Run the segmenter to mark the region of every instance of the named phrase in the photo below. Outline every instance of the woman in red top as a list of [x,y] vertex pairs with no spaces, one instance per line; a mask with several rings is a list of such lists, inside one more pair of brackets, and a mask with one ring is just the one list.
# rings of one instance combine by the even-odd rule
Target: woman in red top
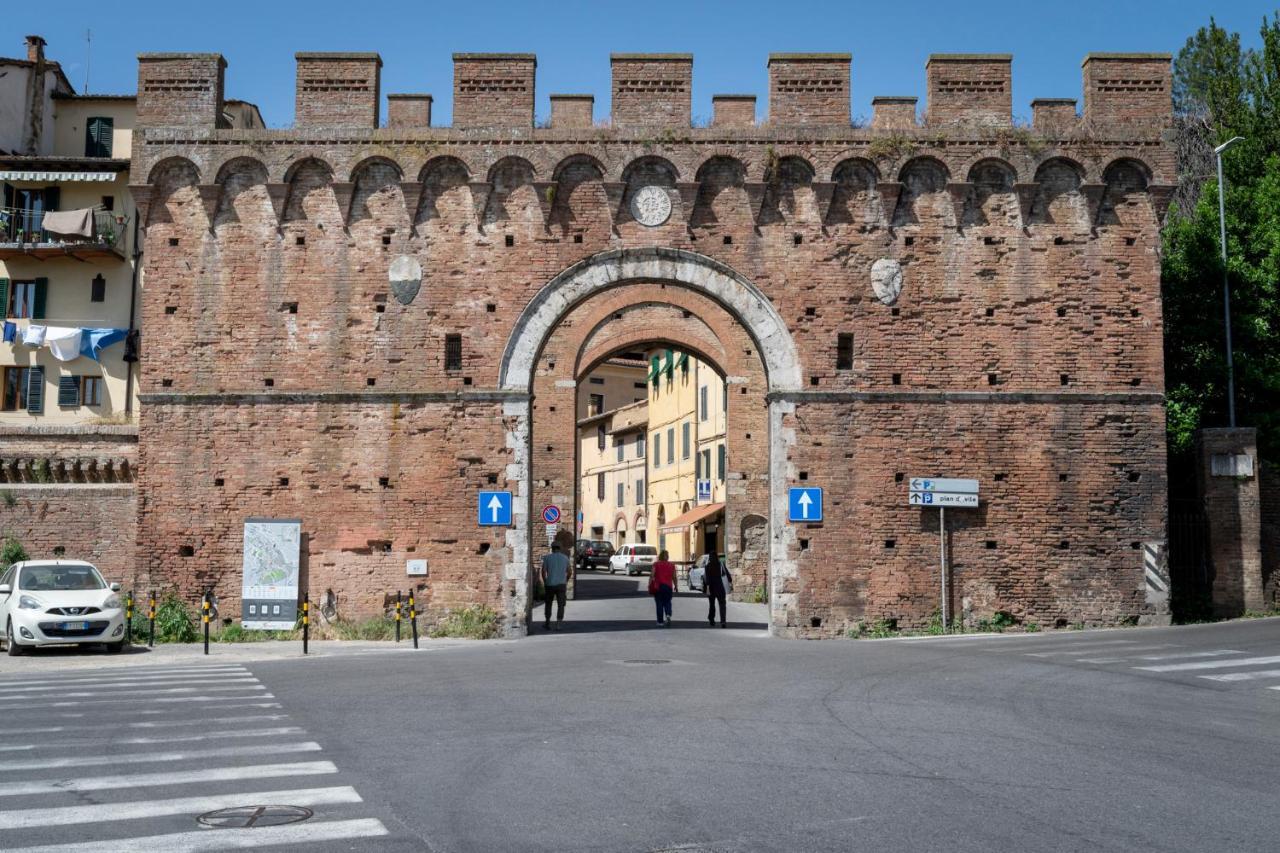
[[653,588],[658,626],[670,626],[672,614],[672,602],[675,590],[676,580],[676,567],[669,559],[668,551],[664,550],[659,553],[659,560],[652,565],[651,585]]

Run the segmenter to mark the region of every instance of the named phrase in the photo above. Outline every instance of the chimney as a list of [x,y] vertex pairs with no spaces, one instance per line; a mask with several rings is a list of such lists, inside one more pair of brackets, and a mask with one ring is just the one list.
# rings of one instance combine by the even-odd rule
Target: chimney
[[44,61],[44,48],[47,43],[41,36],[37,35],[26,35],[27,53],[27,58],[29,62],[38,63]]

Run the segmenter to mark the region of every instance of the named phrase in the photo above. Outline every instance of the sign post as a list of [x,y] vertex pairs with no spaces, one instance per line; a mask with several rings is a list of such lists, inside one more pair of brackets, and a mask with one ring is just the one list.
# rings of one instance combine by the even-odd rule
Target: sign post
[[936,506],[939,510],[941,591],[941,618],[944,631],[948,628],[950,620],[948,583],[947,544],[945,513],[947,506],[974,508],[978,506],[979,482],[973,479],[938,478],[921,477],[910,479],[908,502],[910,506],[932,507]]

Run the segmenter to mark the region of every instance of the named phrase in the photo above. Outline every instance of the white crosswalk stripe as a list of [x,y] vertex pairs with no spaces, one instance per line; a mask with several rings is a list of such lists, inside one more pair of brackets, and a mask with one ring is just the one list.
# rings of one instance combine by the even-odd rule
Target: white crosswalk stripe
[[1247,672],[1241,672],[1198,676],[1198,678],[1215,681],[1224,682],[1230,682],[1256,680],[1274,678],[1280,678],[1280,670],[1274,669],[1270,670]]
[[1200,661],[1185,663],[1135,667],[1140,670],[1154,672],[1176,672],[1271,664],[1280,663],[1280,656],[1268,656],[1264,657],[1238,658],[1210,661]]
[[[373,849],[390,832],[379,819],[350,811],[368,809],[358,790],[342,781],[339,766],[318,756],[324,748],[293,723],[274,695],[246,668],[236,665],[159,668],[133,667],[24,680],[0,679],[0,707],[6,722],[0,755],[0,850],[34,853],[114,853],[139,850],[204,851],[337,843],[357,849]],[[248,828],[189,829],[198,815],[215,810],[275,803],[312,809],[316,816],[302,823]]]

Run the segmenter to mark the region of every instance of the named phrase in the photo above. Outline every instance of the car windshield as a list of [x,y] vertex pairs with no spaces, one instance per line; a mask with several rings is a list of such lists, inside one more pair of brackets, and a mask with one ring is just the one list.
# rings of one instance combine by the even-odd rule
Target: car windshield
[[36,565],[22,568],[19,578],[19,589],[31,591],[59,591],[98,590],[106,588],[106,584],[96,569],[91,566]]
[[635,550],[635,554],[642,556],[655,556],[657,553],[655,546],[646,546],[642,545],[640,546],[636,546]]
[[603,550],[608,550],[612,549],[612,545],[606,541],[596,541],[592,543],[593,547]]

